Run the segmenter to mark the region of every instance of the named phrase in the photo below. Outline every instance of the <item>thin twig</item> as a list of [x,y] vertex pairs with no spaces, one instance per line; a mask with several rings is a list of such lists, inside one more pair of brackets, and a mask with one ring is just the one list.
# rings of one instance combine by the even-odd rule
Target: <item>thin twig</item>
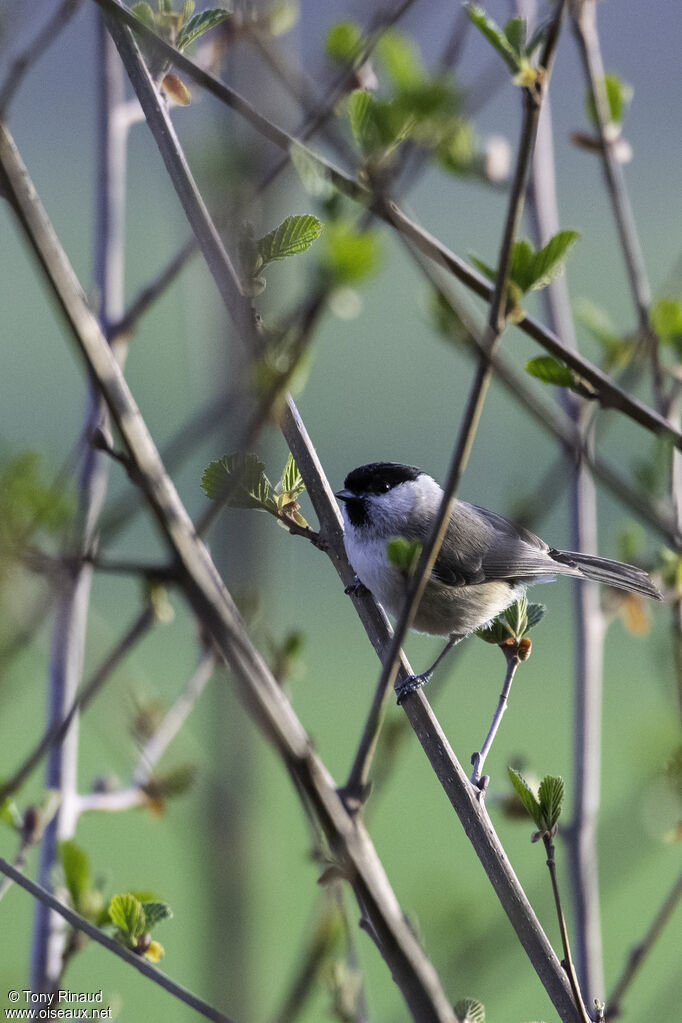
[[[574,929],[578,976],[588,1001],[603,996],[604,984],[597,845],[597,819],[600,797],[603,648],[606,627],[597,586],[574,582],[573,587],[574,649],[573,795],[574,801],[571,826],[565,831],[572,881],[571,888],[575,921]],[[570,486],[570,527],[571,549],[597,555],[597,493],[590,467],[593,463],[585,401],[562,388],[558,399],[574,424],[577,441],[574,451],[567,450],[567,460],[575,463]],[[546,244],[560,229],[551,118],[551,104],[549,97],[541,116],[534,159],[529,208],[532,215],[538,247]],[[543,292],[547,322],[571,349],[578,350],[566,274],[554,279]],[[526,0],[518,5],[522,15],[535,17],[535,4]]]
[[133,784],[142,789],[149,781],[155,767],[191,712],[213,673],[216,662],[215,653],[209,646],[202,650],[198,665],[184,690],[175,701],[163,718],[148,741],[140,752],[138,764],[133,773]]
[[509,694],[515,673],[521,661],[518,654],[518,643],[509,646],[503,645],[501,648],[506,660],[506,670],[503,685],[488,733],[480,750],[472,755],[472,764],[474,768],[471,780],[472,785],[481,789],[485,789],[482,771],[486,759],[489,753],[507,707]]
[[571,954],[566,923],[561,904],[560,893],[557,880],[553,838],[550,834],[543,834],[543,840],[547,855],[547,864],[550,876],[560,932],[564,957],[562,964],[566,970],[577,1010],[583,1023],[592,1023],[584,1004]]
[[50,17],[31,40],[24,51],[13,60],[5,77],[4,83],[0,88],[0,117],[4,116],[8,107],[25,76],[27,72],[33,68],[43,54],[56,39],[75,14],[83,0],[62,0]]
[[662,932],[682,898],[682,874],[680,874],[662,903],[646,933],[640,942],[635,946],[631,950],[623,970],[607,999],[606,1005],[609,1021],[618,1017],[622,1014],[622,1003],[624,996],[633,982],[642,965],[651,952]]
[[15,793],[49,752],[62,741],[76,715],[82,713],[132,648],[147,632],[154,622],[154,614],[151,608],[145,608],[86,683],[80,689],[61,719],[50,723],[32,751],[9,779],[4,780],[0,787],[0,804],[11,795]]
[[0,857],[0,871],[25,890],[48,909],[58,914],[70,925],[86,935],[194,1010],[215,1023],[231,1023],[226,1016],[162,973],[142,956],[135,955],[80,915],[55,898],[48,890],[28,879],[4,859]]
[[[76,823],[78,736],[77,691],[81,680],[93,568],[81,558],[95,546],[97,522],[107,488],[109,461],[90,445],[91,435],[107,421],[106,405],[97,390],[89,385],[89,399],[83,432],[75,547],[76,567],[72,578],[65,580],[57,607],[50,664],[49,691],[49,729],[59,727],[67,716],[69,721],[58,746],[49,745],[46,781],[48,788],[60,790],[61,798],[57,813],[46,829],[42,840],[39,877],[43,884],[48,885],[57,855],[57,840],[72,838]],[[100,300],[100,314],[105,331],[109,322],[120,317],[123,306],[123,277],[125,182],[125,126],[121,126],[115,114],[118,105],[125,100],[123,76],[99,17],[98,34],[101,69],[99,92],[99,155],[95,241],[95,281]],[[32,967],[32,985],[35,990],[42,990],[60,977],[64,944],[64,926],[39,903],[34,928]],[[115,356],[123,363],[126,353],[125,346],[116,346]]]

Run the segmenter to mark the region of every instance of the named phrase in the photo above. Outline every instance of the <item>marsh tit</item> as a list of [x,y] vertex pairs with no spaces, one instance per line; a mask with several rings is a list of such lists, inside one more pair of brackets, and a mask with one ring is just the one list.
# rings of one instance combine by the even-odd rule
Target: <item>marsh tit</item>
[[[558,575],[592,580],[661,600],[661,595],[644,570],[613,560],[555,549],[528,530],[495,513],[460,500],[455,500],[440,551],[414,618],[413,629],[429,634],[448,636],[447,645],[434,664],[423,674],[411,677],[401,687],[398,700],[427,681],[438,663],[455,643],[492,620],[524,594],[527,584],[550,581]],[[393,616],[401,613],[407,583],[403,572],[388,559],[387,543],[398,537],[425,543],[444,495],[435,479],[416,467],[390,462],[376,462],[354,469],[345,479],[344,488],[335,495],[342,505],[347,557],[358,579]]]

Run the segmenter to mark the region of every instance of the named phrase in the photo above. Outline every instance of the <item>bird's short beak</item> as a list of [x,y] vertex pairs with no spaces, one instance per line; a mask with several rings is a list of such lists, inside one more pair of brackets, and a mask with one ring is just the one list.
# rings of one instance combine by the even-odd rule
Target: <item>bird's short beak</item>
[[349,501],[355,499],[355,494],[351,491],[347,489],[343,489],[335,493],[336,498],[341,501]]

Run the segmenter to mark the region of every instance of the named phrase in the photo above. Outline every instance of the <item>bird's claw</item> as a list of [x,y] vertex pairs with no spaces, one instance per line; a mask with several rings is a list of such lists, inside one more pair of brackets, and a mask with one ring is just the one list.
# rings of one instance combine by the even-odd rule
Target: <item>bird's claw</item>
[[412,693],[420,689],[428,682],[432,674],[432,670],[418,675],[410,675],[395,685],[394,690],[396,694],[398,705],[402,705],[406,698]]

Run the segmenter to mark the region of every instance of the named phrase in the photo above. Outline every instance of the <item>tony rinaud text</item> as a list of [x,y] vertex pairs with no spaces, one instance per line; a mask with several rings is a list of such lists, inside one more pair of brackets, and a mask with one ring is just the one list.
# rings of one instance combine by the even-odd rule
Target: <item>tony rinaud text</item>
[[64,989],[60,989],[55,992],[35,992],[29,989],[21,989],[24,996],[24,1001],[28,1003],[52,1006],[56,1004],[73,1003],[103,1003],[103,994],[102,989],[92,992],[76,992]]

